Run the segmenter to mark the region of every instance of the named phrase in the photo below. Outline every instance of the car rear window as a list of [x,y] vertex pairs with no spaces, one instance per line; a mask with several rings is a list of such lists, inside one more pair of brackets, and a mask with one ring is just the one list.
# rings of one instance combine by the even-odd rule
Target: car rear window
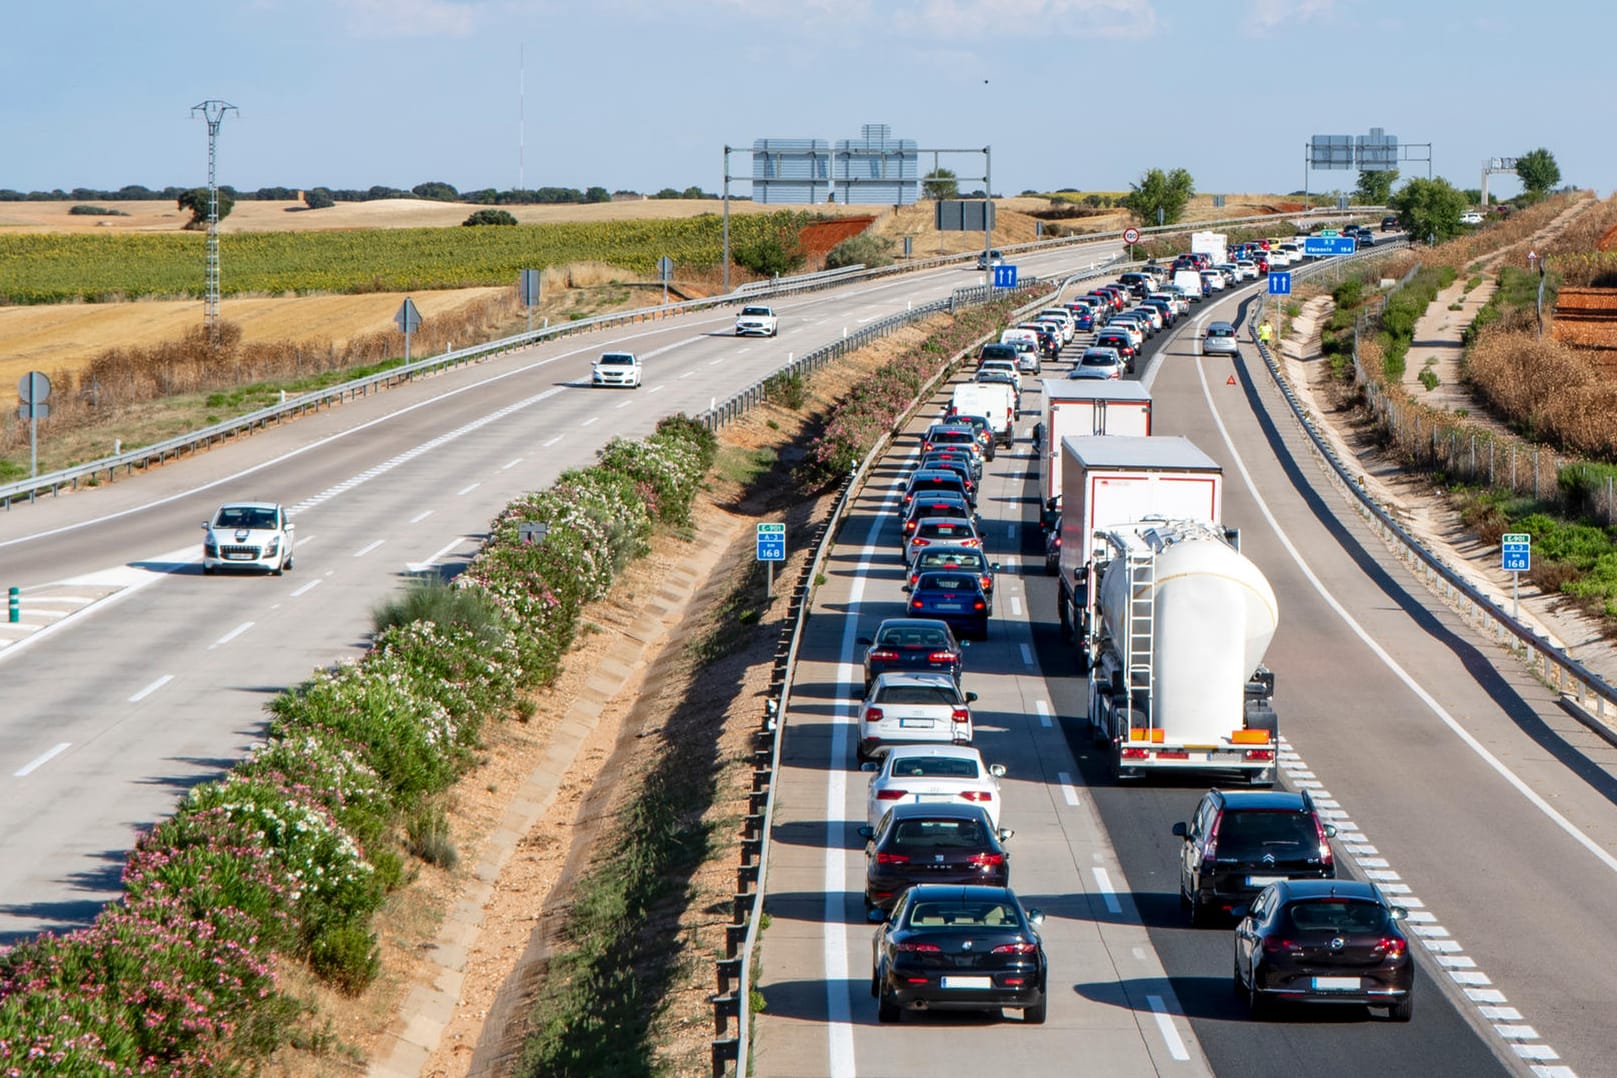
[[956,705],[961,702],[959,694],[950,683],[941,681],[936,683],[920,684],[902,684],[886,685],[877,689],[874,702],[878,704],[899,705]]
[[1261,810],[1251,809],[1235,811],[1226,809],[1218,826],[1218,853],[1221,858],[1246,859],[1267,853],[1318,845],[1319,840],[1313,817],[1306,813],[1284,810]]
[[931,535],[940,536],[968,536],[973,534],[973,528],[968,524],[945,520],[932,520],[924,522],[921,526]]
[[1379,904],[1371,901],[1330,898],[1297,901],[1288,905],[1286,913],[1292,927],[1299,931],[1325,931],[1333,933],[1374,933],[1384,931],[1388,923],[1387,911]]
[[975,558],[969,553],[953,551],[949,552],[923,552],[917,564],[919,568],[950,568],[966,566],[978,571],[982,568],[983,560],[980,556]]
[[934,819],[921,818],[897,821],[892,844],[902,847],[978,847],[984,843],[983,829],[977,820],[966,818],[952,818]]
[[896,759],[888,771],[890,775],[902,777],[976,779],[980,774],[976,761],[970,758],[926,756],[913,756]]
[[1014,360],[1016,356],[1015,349],[1007,344],[985,344],[980,353],[980,359],[984,360],[991,359],[1009,359]]
[[1233,328],[1228,326],[1214,325],[1209,327],[1207,335],[1210,337],[1231,337],[1235,336],[1235,332]]
[[1017,911],[1008,903],[966,903],[952,901],[948,902],[917,902],[910,912],[909,924],[914,927],[935,927],[958,926],[987,927],[1020,926],[1021,920]]
[[947,637],[941,630],[906,626],[887,628],[877,636],[877,643],[888,646],[919,647],[947,647]]

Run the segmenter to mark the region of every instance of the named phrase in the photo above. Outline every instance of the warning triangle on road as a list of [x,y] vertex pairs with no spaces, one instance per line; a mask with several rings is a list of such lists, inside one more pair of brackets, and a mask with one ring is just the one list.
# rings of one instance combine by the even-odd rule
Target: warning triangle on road
[[1233,374],[1228,376],[1226,383],[1228,385],[1236,385],[1237,382]]

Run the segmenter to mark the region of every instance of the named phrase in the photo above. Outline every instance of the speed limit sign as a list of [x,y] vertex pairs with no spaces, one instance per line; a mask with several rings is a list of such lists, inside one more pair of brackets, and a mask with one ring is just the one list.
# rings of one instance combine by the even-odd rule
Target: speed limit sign
[[1123,232],[1123,238],[1127,244],[1131,245],[1139,241],[1140,235],[1138,229],[1130,227]]

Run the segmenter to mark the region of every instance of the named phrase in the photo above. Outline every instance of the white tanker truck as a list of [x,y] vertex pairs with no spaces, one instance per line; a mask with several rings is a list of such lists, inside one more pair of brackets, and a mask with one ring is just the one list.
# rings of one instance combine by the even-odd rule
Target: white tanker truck
[[1261,664],[1277,624],[1277,605],[1272,589],[1258,567],[1240,553],[1236,534],[1208,521],[1156,519],[1118,526],[1096,533],[1092,578],[1096,594],[1087,640],[1077,641],[1089,664],[1089,718],[1096,746],[1110,749],[1115,772],[1121,779],[1161,770],[1215,770],[1241,772],[1255,785],[1273,785],[1278,747],[1277,719],[1272,707],[1274,675]]

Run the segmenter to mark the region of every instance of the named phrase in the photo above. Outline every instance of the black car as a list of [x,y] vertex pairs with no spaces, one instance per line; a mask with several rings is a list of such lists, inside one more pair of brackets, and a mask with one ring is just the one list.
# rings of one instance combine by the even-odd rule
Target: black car
[[980,805],[965,803],[898,803],[888,810],[875,830],[865,825],[857,832],[867,840],[864,902],[868,915],[892,910],[905,890],[914,884],[935,884],[1009,886],[1009,856],[1003,843],[1012,833],[994,828],[986,811]]
[[1236,928],[1233,977],[1235,992],[1247,1000],[1252,1018],[1264,1018],[1276,1002],[1314,1002],[1387,1007],[1392,1021],[1408,1022],[1413,1012],[1414,966],[1408,940],[1399,926],[1408,912],[1390,904],[1375,884],[1346,880],[1296,880],[1271,883],[1254,900]]
[[1395,215],[1384,216],[1381,222],[1380,228],[1383,233],[1395,231],[1399,231],[1399,218]]
[[954,412],[947,417],[947,423],[958,425],[969,425],[973,430],[977,438],[977,444],[985,461],[995,460],[996,450],[995,436],[992,427],[985,416]]
[[982,361],[991,359],[1008,360],[1015,364],[1019,358],[1014,345],[1003,343],[987,343],[981,346],[978,360],[980,365]]
[[990,1010],[1020,1008],[1025,1022],[1041,1025],[1047,1017],[1047,960],[1037,928],[1044,916],[1036,909],[1025,909],[1009,887],[922,885],[911,887],[874,935],[871,992],[878,1001],[878,1022],[899,1022],[906,1006],[923,1009]]
[[1308,792],[1214,789],[1204,794],[1191,820],[1173,824],[1173,834],[1181,837],[1180,898],[1193,926],[1208,922],[1212,910],[1233,911],[1271,883],[1286,879],[1335,878],[1334,858],[1329,841],[1336,829],[1321,819]]
[[977,482],[981,469],[980,464],[962,456],[945,453],[931,453],[922,458],[921,466],[923,470],[951,472],[960,476],[966,485],[966,496],[970,504],[975,508],[977,493]]
[[964,645],[958,641],[948,623],[940,620],[915,618],[890,618],[882,621],[873,637],[861,638],[859,642],[866,645],[863,663],[864,671],[864,692],[868,695],[872,683],[879,674],[891,670],[909,671],[922,670],[948,673],[959,683],[963,665]]
[[976,573],[966,569],[950,570],[934,569],[921,572],[909,590],[908,605],[910,616],[946,621],[963,636],[979,639],[986,638],[990,613],[989,602]]
[[1097,334],[1092,345],[1096,347],[1103,347],[1115,349],[1123,360],[1127,371],[1133,374],[1135,363],[1136,351],[1131,337],[1125,331],[1107,329]]
[[918,494],[941,491],[955,491],[970,504],[974,504],[974,495],[966,480],[958,473],[947,469],[922,469],[911,473],[900,507],[907,509]]
[[961,496],[946,491],[916,498],[907,509],[900,536],[901,545],[907,544],[922,520],[934,517],[952,517],[969,519],[980,525],[977,515]]

